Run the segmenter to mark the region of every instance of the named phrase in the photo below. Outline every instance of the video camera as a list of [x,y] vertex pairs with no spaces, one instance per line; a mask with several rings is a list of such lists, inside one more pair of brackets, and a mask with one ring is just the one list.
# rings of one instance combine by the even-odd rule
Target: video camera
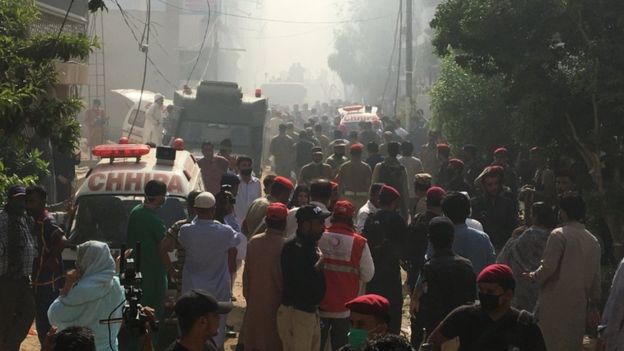
[[121,277],[120,281],[125,291],[125,298],[121,318],[102,320],[99,322],[105,324],[124,322],[122,323],[132,336],[139,337],[145,334],[145,326],[147,322],[152,330],[158,330],[158,321],[147,316],[140,308],[140,303],[143,293],[141,286],[142,279],[140,267],[141,255],[141,243],[137,242],[134,251],[134,258],[125,258],[125,246],[121,246],[120,267]]
[[125,296],[126,302],[123,308],[122,313],[123,323],[132,336],[142,336],[145,332],[145,324],[148,322],[153,331],[158,329],[158,322],[148,317],[139,307],[143,292],[141,288],[142,277],[140,268],[141,256],[141,243],[137,241],[134,253],[134,258],[124,258],[125,247],[121,249],[122,256],[120,268],[121,276],[121,284],[125,290]]

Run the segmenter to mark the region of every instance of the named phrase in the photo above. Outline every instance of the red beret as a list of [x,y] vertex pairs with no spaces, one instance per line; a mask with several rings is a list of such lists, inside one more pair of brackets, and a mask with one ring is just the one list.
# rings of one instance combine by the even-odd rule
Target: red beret
[[440,201],[445,197],[446,193],[446,192],[443,188],[435,186],[433,186],[428,189],[426,194],[427,202],[431,202],[434,200]]
[[390,305],[389,301],[384,297],[379,295],[373,294],[368,294],[357,297],[344,305],[348,309],[353,312],[369,315],[384,314],[388,314]]
[[497,165],[492,165],[494,166],[489,166],[486,170],[485,176],[493,176],[504,177],[504,167]]
[[509,287],[510,285],[512,289],[515,285],[515,281],[512,269],[508,265],[502,264],[493,264],[484,268],[479,274],[477,278],[477,283],[495,283],[500,285],[504,287]]
[[351,202],[350,202],[346,200],[341,200],[336,202],[334,206],[333,213],[334,216],[344,217],[348,218],[353,217],[354,212],[354,208]]
[[508,151],[507,149],[503,147],[499,147],[494,151],[494,155],[507,155]]
[[462,168],[464,167],[464,163],[462,160],[455,158],[453,158],[448,161],[450,166],[457,168]]
[[354,143],[356,144],[352,144],[350,148],[351,152],[356,151],[363,151],[363,145],[359,143]]
[[286,219],[288,215],[288,210],[287,206],[282,203],[278,202],[274,202],[276,203],[271,203],[268,207],[266,213],[266,218],[272,220],[282,221]]
[[295,187],[294,186],[292,182],[287,178],[282,176],[278,176],[274,179],[274,183],[278,183],[291,190]]
[[444,143],[439,143],[441,144],[437,144],[437,149],[439,150],[443,149],[445,150],[449,150],[450,148],[450,146],[449,145]]
[[384,195],[384,194],[388,195],[392,195],[397,198],[400,198],[400,193],[394,188],[390,186],[386,185],[384,185],[381,189],[379,195]]

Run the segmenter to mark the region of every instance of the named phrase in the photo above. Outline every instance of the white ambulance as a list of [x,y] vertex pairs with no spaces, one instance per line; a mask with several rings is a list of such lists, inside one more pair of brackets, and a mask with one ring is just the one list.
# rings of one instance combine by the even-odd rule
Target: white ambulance
[[[151,148],[147,145],[137,144],[109,144],[97,146],[93,149],[93,155],[102,159],[88,172],[84,181],[75,194],[75,202],[73,210],[70,214],[68,236],[71,245],[77,245],[89,240],[96,240],[108,243],[113,251],[118,251],[126,242],[128,217],[132,209],[144,200],[144,186],[151,179],[160,180],[167,184],[168,195],[164,205],[157,211],[168,227],[177,221],[186,217],[186,197],[192,190],[203,191],[203,186],[200,169],[194,156],[187,151],[165,147]],[[63,252],[64,260],[72,262],[75,258],[75,250],[68,249]]]

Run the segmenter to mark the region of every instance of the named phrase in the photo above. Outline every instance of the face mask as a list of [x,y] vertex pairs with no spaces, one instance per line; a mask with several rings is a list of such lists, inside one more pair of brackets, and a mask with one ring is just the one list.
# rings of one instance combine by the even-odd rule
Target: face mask
[[489,294],[479,293],[479,299],[482,309],[489,312],[493,311],[497,309],[499,305],[499,299],[501,295],[493,295]]
[[251,175],[252,171],[252,169],[241,169],[240,172],[240,174],[244,176],[248,176]]
[[348,338],[348,342],[350,346],[354,349],[359,349],[364,343],[368,337],[368,333],[366,330],[354,328],[349,329]]

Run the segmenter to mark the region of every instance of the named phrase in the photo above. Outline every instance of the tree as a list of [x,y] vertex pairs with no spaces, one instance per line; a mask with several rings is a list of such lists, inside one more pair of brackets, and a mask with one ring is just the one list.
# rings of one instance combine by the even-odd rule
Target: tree
[[624,192],[620,180],[621,176],[624,124],[621,114],[624,109],[624,72],[621,68],[624,56],[624,2],[617,0],[529,0],[525,1],[497,0],[449,0],[439,6],[432,25],[436,32],[434,43],[437,53],[442,56],[453,54],[458,65],[471,72],[486,77],[500,77],[505,84],[507,100],[513,110],[513,117],[516,121],[514,134],[520,141],[533,144],[550,145],[559,150],[574,150],[575,156],[583,162],[591,177],[591,191],[598,201],[615,243],[622,243],[620,215],[621,207],[616,210],[612,204],[620,203]]
[[[72,150],[78,144],[80,129],[79,125],[74,117],[83,106],[79,98],[60,100],[53,96],[53,91],[58,81],[54,64],[56,60],[67,61],[73,59],[84,60],[96,44],[95,40],[82,35],[74,35],[57,33],[38,35],[33,35],[30,30],[31,25],[37,20],[39,13],[33,1],[0,0],[0,167],[3,176],[0,180],[0,200],[6,194],[5,189],[9,182],[35,183],[40,176],[47,174],[47,163],[33,145],[48,140],[59,150]],[[91,8],[98,9],[98,1],[92,1]]]
[[436,130],[444,131],[444,136],[452,145],[461,147],[466,144],[474,144],[479,146],[484,150],[493,150],[496,146],[505,145],[512,139],[511,112],[505,102],[505,84],[498,76],[486,77],[477,75],[459,66],[454,60],[454,56],[450,55],[443,60],[440,74],[431,91],[433,117],[430,123]]

